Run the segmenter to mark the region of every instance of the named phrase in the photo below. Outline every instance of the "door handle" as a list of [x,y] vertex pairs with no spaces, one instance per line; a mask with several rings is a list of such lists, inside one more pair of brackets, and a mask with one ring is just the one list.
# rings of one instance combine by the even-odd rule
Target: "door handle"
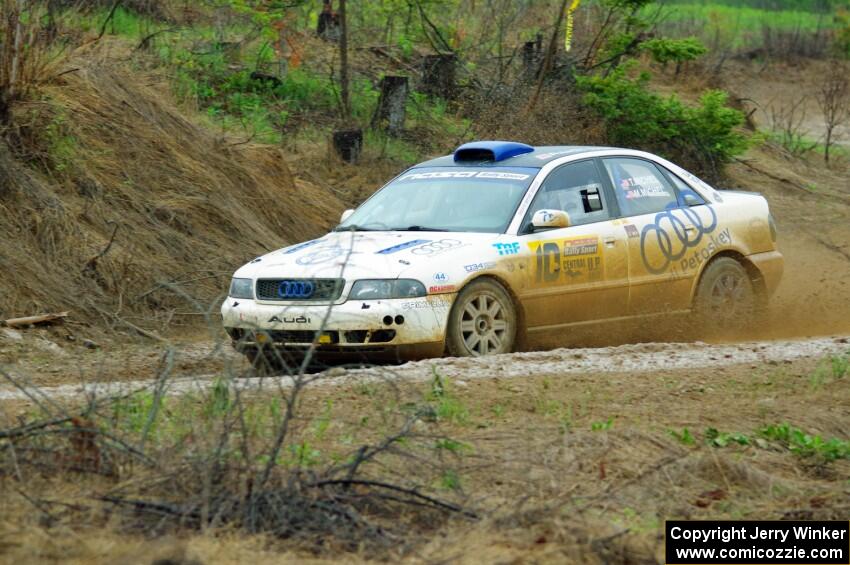
[[691,225],[686,225],[684,229],[685,229],[686,232],[692,232],[696,231],[697,228],[695,226]]
[[616,239],[613,237],[608,237],[604,239],[604,243],[609,247],[613,247],[616,243]]

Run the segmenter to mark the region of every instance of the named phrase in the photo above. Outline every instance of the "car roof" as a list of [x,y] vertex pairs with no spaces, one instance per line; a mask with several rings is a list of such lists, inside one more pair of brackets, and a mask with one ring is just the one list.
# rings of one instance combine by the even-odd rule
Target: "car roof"
[[[597,146],[542,146],[532,147],[528,146],[531,150],[518,155],[497,160],[490,159],[486,160],[467,160],[455,161],[455,153],[417,164],[412,168],[431,167],[514,167],[541,168],[553,160],[564,157],[605,150],[616,150],[620,148]],[[499,142],[479,142],[483,144],[490,144]],[[476,146],[476,142],[468,145]]]

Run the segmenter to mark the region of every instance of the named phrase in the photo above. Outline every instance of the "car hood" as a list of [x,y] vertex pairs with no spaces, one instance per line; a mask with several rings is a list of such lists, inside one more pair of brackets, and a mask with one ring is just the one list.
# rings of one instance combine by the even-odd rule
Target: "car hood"
[[499,234],[490,234],[455,232],[332,232],[321,238],[294,245],[262,256],[240,268],[233,276],[249,278],[344,278],[348,280],[370,278],[397,278],[409,271],[417,271],[427,264],[447,259],[463,250],[469,251],[470,246],[487,245],[497,240]]

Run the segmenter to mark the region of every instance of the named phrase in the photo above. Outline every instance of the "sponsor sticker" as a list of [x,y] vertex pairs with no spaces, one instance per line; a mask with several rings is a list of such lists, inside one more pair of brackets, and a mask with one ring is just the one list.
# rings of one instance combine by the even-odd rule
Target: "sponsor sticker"
[[[653,222],[644,226],[641,231],[641,256],[647,271],[653,274],[659,274],[667,271],[688,255],[690,249],[695,249],[701,253],[700,248],[706,240],[711,239],[714,248],[723,243],[712,236],[718,225],[718,217],[712,206],[701,206],[694,208],[678,208],[671,206],[664,211],[657,213]],[[731,241],[727,230],[727,238]]]
[[657,178],[653,175],[645,175],[641,176],[628,178],[623,179],[620,183],[625,195],[625,198],[629,200],[634,199],[650,197],[670,197],[670,194]]
[[453,301],[450,296],[438,294],[407,302],[403,302],[401,306],[403,310],[434,309],[446,309],[451,307]]
[[497,267],[495,262],[483,262],[464,266],[464,269],[467,273],[471,273],[483,270],[493,269]]
[[550,158],[562,155],[565,155],[573,152],[573,150],[562,150],[562,151],[543,153],[534,156],[538,159],[541,160],[551,159]]
[[411,253],[415,255],[430,256],[436,255],[444,252],[464,245],[462,241],[453,239],[442,239],[434,242],[427,241],[423,244],[411,250]]
[[433,294],[442,293],[454,292],[456,288],[455,285],[439,285],[437,286],[433,286],[429,287],[429,293]]
[[302,243],[286,248],[281,252],[284,254],[292,254],[317,244],[321,241],[321,239],[317,239]]
[[512,243],[495,243],[491,245],[498,251],[499,256],[514,255],[519,253],[520,244],[517,242]]
[[603,256],[598,237],[594,235],[562,239],[529,242],[529,249],[536,255],[535,268],[535,279],[537,283],[547,284],[565,280],[574,283],[596,282],[604,277]]
[[430,240],[417,239],[406,242],[389,247],[375,252],[377,254],[383,254],[385,255],[394,253],[413,247],[430,242]]
[[296,259],[296,264],[301,265],[315,265],[330,261],[347,254],[355,254],[356,252],[346,250],[338,246],[329,246],[327,247],[319,247],[304,255]]
[[431,171],[433,172],[410,173],[400,178],[399,181],[407,181],[456,178],[477,178],[495,180],[526,180],[531,176],[527,174],[492,171]]

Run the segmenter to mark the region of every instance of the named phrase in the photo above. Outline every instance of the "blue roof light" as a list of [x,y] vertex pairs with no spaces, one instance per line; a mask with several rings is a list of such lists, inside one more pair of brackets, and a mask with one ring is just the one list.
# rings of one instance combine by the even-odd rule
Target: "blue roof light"
[[457,148],[454,154],[454,162],[467,161],[500,161],[523,154],[533,152],[534,148],[529,145],[521,143],[506,141],[478,141],[464,144]]

